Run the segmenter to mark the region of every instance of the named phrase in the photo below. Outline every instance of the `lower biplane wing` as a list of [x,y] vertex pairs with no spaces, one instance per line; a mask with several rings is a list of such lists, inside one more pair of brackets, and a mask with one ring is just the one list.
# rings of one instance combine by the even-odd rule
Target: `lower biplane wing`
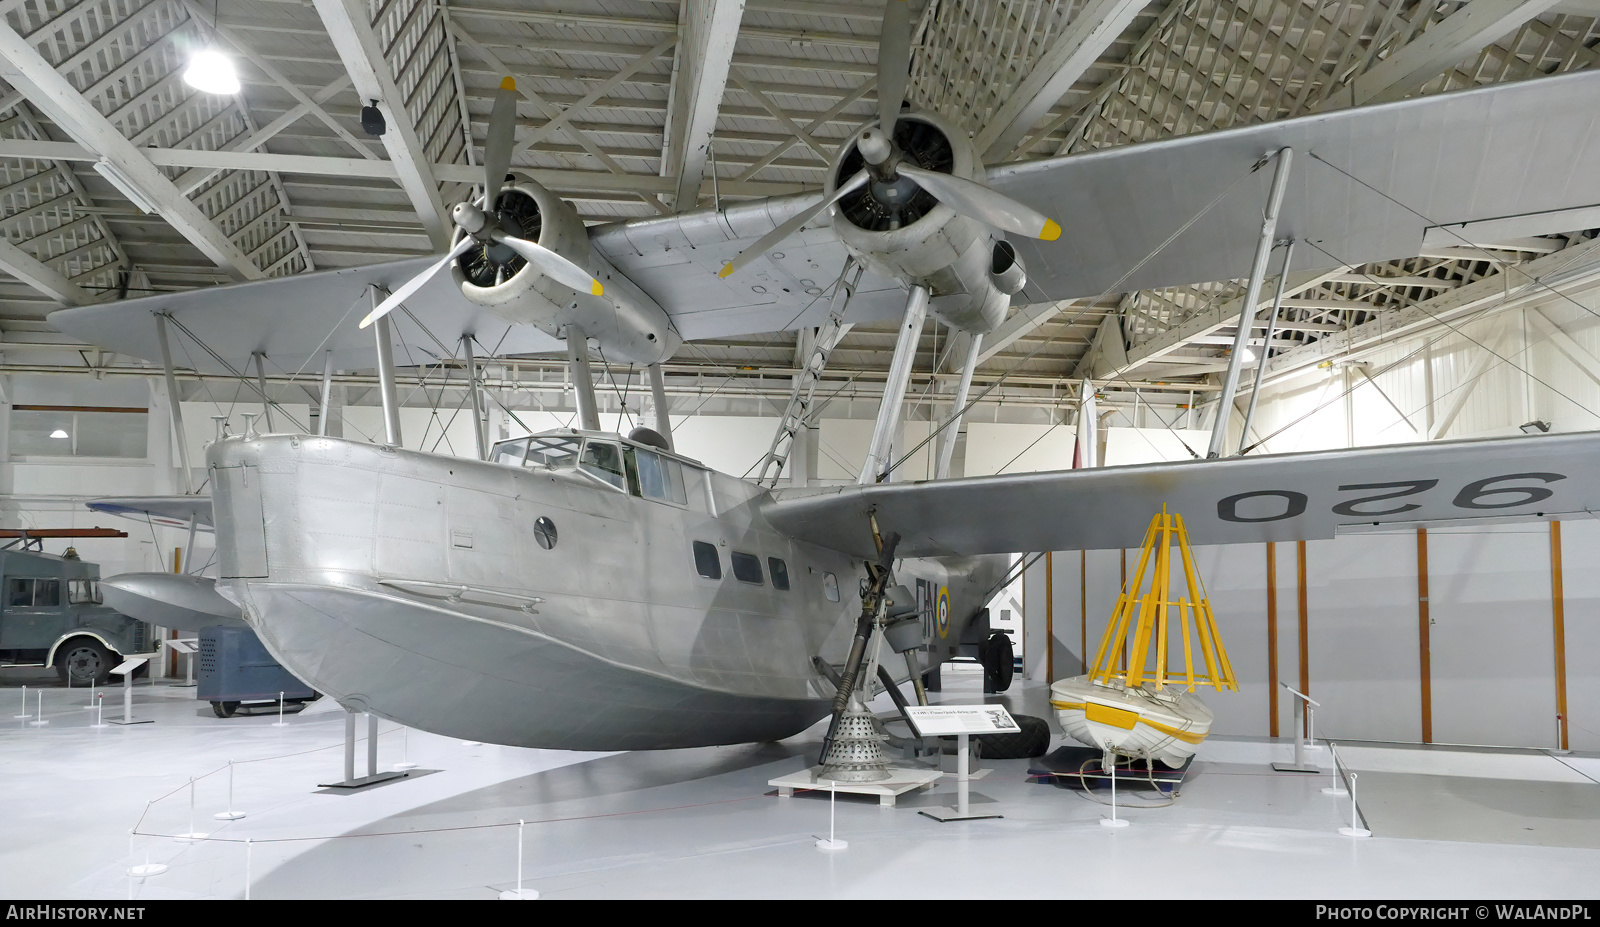
[[170,527],[188,528],[192,520],[196,527],[214,530],[212,502],[210,496],[180,495],[175,496],[113,497],[91,500],[85,504],[91,510]]
[[777,492],[761,511],[775,528],[797,539],[861,557],[875,556],[869,515],[874,515],[882,532],[899,532],[899,556],[938,556],[1137,547],[1150,517],[1164,506],[1184,517],[1192,543],[1205,544],[1322,539],[1346,530],[1418,526],[1477,519],[1563,517],[1600,512],[1600,432],[1541,435],[955,479]]

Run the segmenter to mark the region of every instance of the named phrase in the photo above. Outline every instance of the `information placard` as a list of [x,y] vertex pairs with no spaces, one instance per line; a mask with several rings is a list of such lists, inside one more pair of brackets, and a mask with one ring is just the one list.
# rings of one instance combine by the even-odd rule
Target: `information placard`
[[934,736],[968,734],[1013,733],[1019,732],[1020,728],[1004,707],[996,705],[942,705],[938,706],[911,706],[905,710],[912,724],[921,736]]

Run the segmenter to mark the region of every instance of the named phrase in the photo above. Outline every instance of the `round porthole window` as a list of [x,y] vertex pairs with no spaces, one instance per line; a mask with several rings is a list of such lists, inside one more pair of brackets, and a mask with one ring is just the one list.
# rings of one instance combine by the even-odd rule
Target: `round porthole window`
[[551,519],[542,515],[535,522],[534,531],[537,542],[544,549],[553,549],[557,542],[558,536],[556,527]]

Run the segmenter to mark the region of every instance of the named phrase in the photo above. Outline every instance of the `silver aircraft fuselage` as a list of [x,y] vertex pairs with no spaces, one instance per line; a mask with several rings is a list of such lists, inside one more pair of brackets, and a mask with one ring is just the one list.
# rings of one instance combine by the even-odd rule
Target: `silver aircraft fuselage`
[[[812,659],[843,663],[859,610],[860,559],[791,539],[771,528],[760,513],[765,489],[613,434],[569,431],[530,439],[564,460],[537,457],[509,441],[497,446],[494,463],[303,434],[231,437],[211,445],[206,458],[212,480],[221,593],[237,602],[274,657],[307,683],[345,705],[427,731],[499,744],[578,750],[630,750],[768,741],[795,734],[829,713],[833,690]],[[1009,560],[994,556],[900,561],[896,581],[926,592],[924,669],[946,660]],[[907,670],[885,647],[884,663],[902,679]]]

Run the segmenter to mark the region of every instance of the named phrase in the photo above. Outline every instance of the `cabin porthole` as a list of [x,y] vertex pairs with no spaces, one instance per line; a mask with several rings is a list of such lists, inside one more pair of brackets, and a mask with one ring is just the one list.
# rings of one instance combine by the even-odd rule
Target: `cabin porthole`
[[535,538],[539,546],[547,550],[553,549],[557,542],[558,536],[556,527],[551,519],[545,516],[540,516],[536,521],[534,527]]

